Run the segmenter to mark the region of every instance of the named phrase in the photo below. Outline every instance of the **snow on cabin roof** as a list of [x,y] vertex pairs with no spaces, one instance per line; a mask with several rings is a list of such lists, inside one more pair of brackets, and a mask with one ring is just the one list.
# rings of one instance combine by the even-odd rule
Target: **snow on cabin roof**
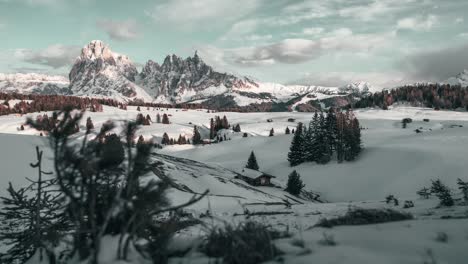
[[250,169],[246,168],[243,168],[239,173],[246,177],[253,179],[257,179],[259,177],[264,176],[269,177],[273,177],[275,176],[269,175],[260,171]]

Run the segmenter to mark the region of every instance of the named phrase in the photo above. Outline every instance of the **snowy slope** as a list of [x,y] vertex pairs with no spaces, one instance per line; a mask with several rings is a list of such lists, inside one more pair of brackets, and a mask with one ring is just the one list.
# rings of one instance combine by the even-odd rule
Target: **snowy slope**
[[[292,135],[284,135],[284,128],[296,125],[286,119],[295,117],[297,121],[307,122],[312,116],[307,113],[208,113],[204,110],[156,109],[141,109],[141,113],[155,116],[157,112],[170,114],[171,125],[153,124],[144,127],[136,133],[159,140],[164,131],[173,137],[183,134],[190,136],[194,125],[207,126],[210,118],[216,115],[226,115],[232,124],[240,124],[242,131],[249,134],[249,138],[242,138],[242,134],[223,131],[231,139],[222,143],[204,146],[178,145],[166,147],[154,153],[152,159],[160,164],[156,167],[174,182],[174,187],[169,192],[170,199],[175,205],[188,200],[193,194],[209,189],[211,194],[186,210],[197,217],[209,210],[215,218],[204,218],[208,226],[245,221],[248,217],[242,214],[247,208],[250,213],[271,212],[272,216],[250,216],[249,219],[272,225],[275,229],[290,230],[292,237],[279,240],[274,243],[285,253],[282,257],[285,263],[422,263],[430,261],[429,248],[437,263],[463,263],[468,256],[466,250],[468,230],[465,219],[454,219],[466,216],[466,206],[457,206],[450,208],[437,208],[438,201],[434,198],[424,200],[417,197],[415,193],[420,187],[429,185],[431,179],[440,178],[460,197],[454,186],[456,177],[466,179],[466,147],[468,143],[468,112],[437,111],[423,108],[397,107],[387,110],[369,109],[355,111],[363,127],[364,152],[357,161],[351,163],[320,165],[309,163],[294,168],[301,174],[307,188],[318,192],[331,203],[314,203],[300,200],[303,204],[294,203],[291,207],[285,206],[284,200],[289,198],[282,188],[260,187],[254,188],[235,178],[235,172],[244,166],[249,153],[254,149],[261,169],[276,176],[274,184],[283,185],[291,169],[286,162],[286,155]],[[0,134],[0,186],[6,186],[10,180],[17,186],[27,184],[25,177],[34,177],[35,171],[27,165],[35,159],[34,146],[39,145],[45,148],[45,170],[51,170],[50,156],[45,139],[37,136],[38,132],[27,127],[23,132],[17,129],[26,116],[0,116],[0,132],[8,134]],[[320,219],[343,215],[353,207],[370,208],[390,208],[410,212],[415,216],[415,220],[400,222],[359,226],[344,226],[327,229],[313,227]],[[133,119],[138,112],[134,106],[127,111],[105,106],[103,113],[86,113],[93,121],[97,130],[108,119],[120,120]],[[173,243],[179,243],[174,247],[195,246],[207,229],[198,226],[178,234]],[[382,202],[387,194],[394,194],[402,201],[409,199],[414,201],[415,207],[407,209]],[[210,259],[194,251],[184,258],[173,258],[170,263],[207,263]],[[328,246],[321,244],[324,232],[334,237],[337,246]],[[406,116],[414,119],[407,129],[402,129],[400,122]],[[438,231],[448,234],[448,242],[436,241]],[[275,137],[267,137],[272,126],[275,130]],[[424,132],[417,135],[413,130],[421,127]],[[304,246],[299,248],[296,240],[304,240]],[[155,178],[161,173],[154,170],[151,175]],[[0,195],[6,195],[5,188],[0,188]],[[427,117],[431,121],[423,122]]]

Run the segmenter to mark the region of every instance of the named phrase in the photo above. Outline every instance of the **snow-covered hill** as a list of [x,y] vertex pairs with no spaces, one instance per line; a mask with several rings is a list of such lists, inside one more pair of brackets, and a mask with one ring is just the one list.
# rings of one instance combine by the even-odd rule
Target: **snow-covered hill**
[[[439,178],[452,189],[456,198],[461,198],[455,184],[457,177],[466,181],[466,155],[468,116],[467,112],[439,111],[425,108],[405,107],[392,107],[388,110],[368,109],[354,111],[363,127],[362,136],[364,151],[356,161],[339,164],[332,162],[326,165],[307,163],[291,168],[286,159],[292,135],[285,135],[284,130],[288,125],[291,129],[298,122],[308,122],[313,116],[309,113],[290,112],[270,113],[209,113],[205,110],[155,109],[128,107],[128,111],[104,105],[104,112],[86,112],[80,128],[83,134],[86,118],[91,117],[97,131],[109,119],[121,121],[135,118],[138,113],[154,117],[158,112],[170,115],[170,125],[153,123],[138,130],[137,134],[158,142],[165,131],[173,138],[183,135],[191,138],[194,124],[204,133],[213,115],[226,115],[231,124],[240,124],[242,132],[222,131],[228,139],[224,142],[205,146],[181,145],[166,146],[161,150],[155,149],[151,160],[157,163],[150,175],[154,177],[167,177],[172,181],[168,196],[173,205],[187,201],[194,194],[209,190],[210,195],[186,209],[187,213],[197,217],[209,227],[248,220],[260,221],[277,229],[288,230],[293,236],[274,242],[283,253],[282,257],[286,263],[342,263],[344,258],[350,263],[422,263],[428,259],[437,259],[438,263],[463,263],[467,256],[466,247],[466,218],[466,206],[460,205],[448,208],[439,206],[436,198],[422,199],[416,195],[416,191],[430,184],[431,179]],[[0,116],[0,166],[3,172],[0,177],[0,186],[7,186],[10,181],[16,186],[24,186],[36,171],[28,165],[35,157],[34,147],[38,144],[44,151],[44,171],[53,171],[47,141],[44,137],[37,136],[39,132],[26,126],[24,131],[17,130],[27,116],[36,117],[38,112],[22,116],[16,115]],[[355,207],[364,208],[389,208],[413,214],[416,219],[400,222],[354,226],[344,226],[325,229],[314,226],[320,219],[341,216]],[[207,263],[210,259],[196,251],[197,243],[206,232],[206,227],[194,226],[177,234],[173,242],[175,247],[185,249],[194,245],[193,252],[180,259],[175,259],[170,263]],[[251,150],[255,152],[261,170],[277,177],[272,180],[277,187],[252,187],[236,177],[237,173],[245,164]],[[288,175],[294,169],[300,173],[307,189],[319,193],[326,203],[319,203],[293,197],[283,191]],[[401,201],[400,205],[386,204],[383,198],[391,193]],[[333,246],[323,244],[324,234],[330,235],[337,245]],[[401,128],[401,119],[408,117],[413,119],[406,129]],[[413,200],[415,207],[403,209],[404,200]],[[436,240],[438,233],[444,233],[449,237],[446,242]],[[115,256],[111,254],[109,261],[104,263],[115,263]],[[6,195],[6,188],[0,188],[0,196]],[[271,128],[275,129],[275,136],[268,137]],[[424,133],[415,133],[415,128],[420,129]],[[243,138],[242,133],[248,133],[248,138]],[[214,217],[200,217],[209,214]],[[298,240],[304,245],[298,247]],[[293,117],[296,122],[288,122]]]

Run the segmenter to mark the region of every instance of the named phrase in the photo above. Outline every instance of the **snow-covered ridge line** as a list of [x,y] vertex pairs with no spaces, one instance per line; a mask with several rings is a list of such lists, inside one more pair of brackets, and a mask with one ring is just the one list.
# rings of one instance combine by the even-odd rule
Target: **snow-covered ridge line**
[[0,73],[0,82],[6,81],[13,82],[47,82],[51,83],[51,82],[63,84],[69,84],[69,81],[67,77],[58,75],[50,75],[35,73],[11,73],[7,74],[3,73]]

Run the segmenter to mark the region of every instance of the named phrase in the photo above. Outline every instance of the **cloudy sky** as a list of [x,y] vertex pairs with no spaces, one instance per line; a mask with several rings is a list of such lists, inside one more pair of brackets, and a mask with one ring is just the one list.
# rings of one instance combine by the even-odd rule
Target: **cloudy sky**
[[238,0],[142,0],[135,1],[98,0],[0,0],[0,72],[42,72],[56,74],[67,74],[81,47],[96,38],[107,42],[112,50],[127,55],[139,66],[149,59],[161,62],[167,54],[174,53],[183,57],[190,56],[196,49],[205,61],[220,70],[251,76],[260,80],[286,83],[295,82],[334,86],[361,80],[367,81],[376,86],[386,87],[412,81],[442,81],[468,68],[468,1],[464,0]]

